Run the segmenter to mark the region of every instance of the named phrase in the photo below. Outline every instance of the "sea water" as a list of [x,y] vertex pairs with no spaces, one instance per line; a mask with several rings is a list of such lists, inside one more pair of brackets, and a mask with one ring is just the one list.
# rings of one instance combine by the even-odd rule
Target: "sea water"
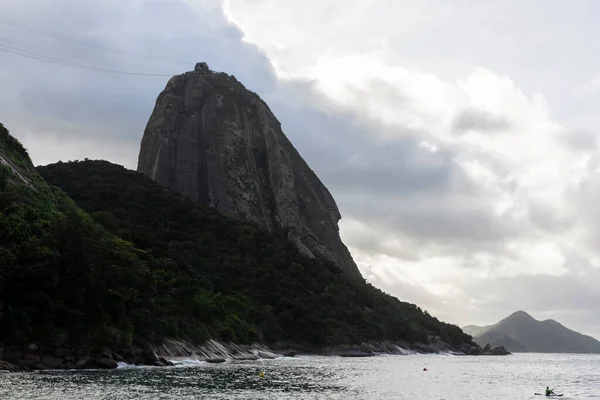
[[[122,400],[127,399],[300,399],[304,400],[319,399],[343,400],[364,399],[372,400],[387,399],[437,399],[542,399],[534,392],[542,392],[548,384],[568,399],[600,398],[600,355],[530,354],[519,354],[503,357],[432,355],[382,356],[368,358],[302,357],[240,362],[230,361],[220,364],[209,364],[192,360],[182,361],[177,366],[164,368],[152,367],[124,367],[110,371],[77,371],[0,374],[0,399],[80,399],[85,400],[108,399]],[[264,370],[264,379],[258,375]]]

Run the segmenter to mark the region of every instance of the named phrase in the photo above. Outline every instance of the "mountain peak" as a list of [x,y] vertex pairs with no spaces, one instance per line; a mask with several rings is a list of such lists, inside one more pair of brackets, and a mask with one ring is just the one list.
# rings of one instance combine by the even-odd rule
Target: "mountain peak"
[[205,74],[210,72],[210,70],[207,63],[205,62],[199,62],[195,64],[194,72],[197,72]]
[[158,98],[143,135],[137,170],[164,186],[180,193],[201,204],[211,207],[232,218],[250,223],[289,240],[304,256],[326,259],[350,276],[361,278],[360,273],[349,251],[340,238],[338,225],[341,215],[332,195],[294,147],[282,130],[280,123],[263,100],[255,93],[248,90],[234,76],[210,70],[207,63],[201,61],[195,65],[194,70],[171,78]]
[[534,320],[534,319],[531,315],[524,311],[520,310],[518,310],[506,318],[504,319],[515,318],[525,318],[529,319]]

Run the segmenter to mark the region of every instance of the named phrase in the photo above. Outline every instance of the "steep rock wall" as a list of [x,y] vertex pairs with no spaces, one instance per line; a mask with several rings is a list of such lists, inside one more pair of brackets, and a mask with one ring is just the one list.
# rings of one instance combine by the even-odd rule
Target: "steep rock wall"
[[173,77],[159,96],[144,133],[138,163],[138,171],[167,187],[180,192],[200,203],[214,207],[228,216],[253,222],[274,233],[284,235],[303,253],[312,257],[319,256],[329,259],[349,275],[360,277],[360,273],[347,248],[340,239],[338,225],[341,215],[331,194],[303,159],[282,131],[281,125],[264,101],[247,89],[232,76],[211,71],[205,63],[198,63],[194,71]]

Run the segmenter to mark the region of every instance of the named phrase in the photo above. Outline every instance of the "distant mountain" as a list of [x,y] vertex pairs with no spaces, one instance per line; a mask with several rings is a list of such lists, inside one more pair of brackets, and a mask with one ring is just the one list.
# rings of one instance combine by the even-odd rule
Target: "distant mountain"
[[481,326],[469,325],[462,328],[464,332],[473,336],[475,342],[482,347],[489,343],[492,347],[503,346],[510,352],[570,353],[600,353],[600,342],[592,337],[574,331],[551,319],[542,321],[538,321],[524,311],[517,311],[494,325],[479,327]]
[[480,336],[481,335],[485,333],[491,326],[485,326],[467,325],[462,328],[463,332],[474,337]]
[[510,336],[504,333],[491,330],[480,335],[475,338],[476,343],[484,343],[489,344],[493,347],[503,346],[506,349],[511,352],[526,352],[528,351],[526,347],[514,339]]

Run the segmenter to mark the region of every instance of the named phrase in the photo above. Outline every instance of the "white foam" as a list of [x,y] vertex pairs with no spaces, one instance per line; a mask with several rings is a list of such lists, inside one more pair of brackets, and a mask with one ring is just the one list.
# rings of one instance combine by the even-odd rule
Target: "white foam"
[[201,366],[209,364],[205,361],[200,360],[196,359],[170,359],[172,360],[168,360],[173,363],[175,367],[186,367]]

